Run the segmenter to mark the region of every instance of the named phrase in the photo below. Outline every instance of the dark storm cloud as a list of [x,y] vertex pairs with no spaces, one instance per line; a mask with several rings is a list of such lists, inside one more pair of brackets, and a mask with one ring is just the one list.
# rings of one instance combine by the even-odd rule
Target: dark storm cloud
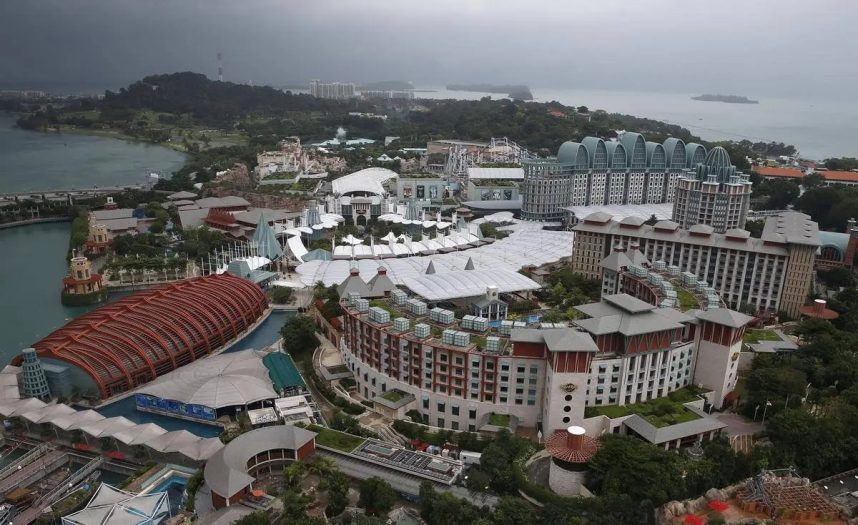
[[497,1],[437,0],[418,2],[399,0],[370,1],[174,0],[1,0],[0,5],[0,84],[17,85],[118,86],[150,73],[193,70],[216,76],[216,52],[223,51],[226,78],[232,81],[277,84],[315,79],[363,81],[387,79],[412,80],[425,85],[477,81],[526,83],[532,86],[771,93],[846,92],[857,78],[851,61],[858,47],[850,32],[858,14],[858,2],[842,1],[632,1]]

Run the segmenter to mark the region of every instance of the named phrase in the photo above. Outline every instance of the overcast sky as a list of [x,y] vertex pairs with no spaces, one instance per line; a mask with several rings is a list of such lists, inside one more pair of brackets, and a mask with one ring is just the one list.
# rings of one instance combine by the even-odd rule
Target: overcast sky
[[222,51],[226,80],[267,84],[303,83],[312,78],[357,82],[390,79],[409,80],[424,86],[458,82],[524,83],[532,87],[707,92],[796,96],[809,95],[850,96],[856,91],[858,42],[858,0],[566,0],[562,1],[448,0],[411,1],[403,0],[0,0],[0,84],[17,87],[68,86],[98,88],[123,85],[148,74],[190,70],[216,77],[216,52]]

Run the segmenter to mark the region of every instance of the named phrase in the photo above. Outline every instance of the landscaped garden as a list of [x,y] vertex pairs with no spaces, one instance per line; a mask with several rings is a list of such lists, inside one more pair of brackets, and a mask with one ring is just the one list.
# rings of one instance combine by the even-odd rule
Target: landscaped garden
[[403,394],[400,392],[395,390],[391,390],[382,395],[381,397],[393,403],[395,403],[399,401],[403,398]]
[[677,298],[679,307],[681,311],[685,311],[691,309],[699,308],[699,303],[697,298],[692,293],[685,289],[680,287],[676,287],[675,290],[677,294]]
[[365,438],[341,432],[328,428],[317,425],[309,425],[306,429],[318,433],[315,440],[317,444],[339,450],[345,452],[350,452],[367,440]]
[[749,345],[758,343],[762,341],[778,341],[782,339],[777,333],[769,329],[748,329],[743,336],[743,343]]
[[488,423],[491,425],[501,427],[508,427],[510,420],[510,416],[505,414],[501,414],[491,413],[489,417]]
[[624,405],[612,405],[588,407],[585,411],[585,417],[594,417],[600,415],[604,415],[612,419],[629,415],[636,414],[642,417],[655,427],[662,427],[695,420],[701,417],[683,405],[685,403],[699,399],[698,394],[702,391],[694,387],[685,387],[674,392],[663,398],[655,399],[640,403]]

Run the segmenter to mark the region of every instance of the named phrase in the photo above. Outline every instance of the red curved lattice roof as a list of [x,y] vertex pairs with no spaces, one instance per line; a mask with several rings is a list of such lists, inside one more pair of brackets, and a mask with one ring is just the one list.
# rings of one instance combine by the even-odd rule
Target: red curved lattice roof
[[576,436],[578,439],[570,439],[569,433],[565,430],[555,430],[546,442],[546,449],[551,456],[561,461],[569,463],[585,463],[590,460],[594,456],[598,449],[598,442],[594,439],[584,435]]
[[80,368],[92,377],[104,398],[129,390],[214,351],[237,336],[258,320],[267,308],[267,298],[258,286],[247,280],[227,273],[195,278],[142,291],[116,301],[80,316],[33,345],[39,356],[61,360]]

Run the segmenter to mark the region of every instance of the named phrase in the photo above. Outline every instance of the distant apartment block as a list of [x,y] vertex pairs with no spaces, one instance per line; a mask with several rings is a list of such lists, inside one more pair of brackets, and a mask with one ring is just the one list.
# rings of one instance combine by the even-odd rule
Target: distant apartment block
[[351,83],[342,83],[338,82],[326,83],[316,79],[310,81],[310,94],[319,98],[336,99],[343,99],[355,97],[355,84]]

